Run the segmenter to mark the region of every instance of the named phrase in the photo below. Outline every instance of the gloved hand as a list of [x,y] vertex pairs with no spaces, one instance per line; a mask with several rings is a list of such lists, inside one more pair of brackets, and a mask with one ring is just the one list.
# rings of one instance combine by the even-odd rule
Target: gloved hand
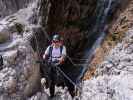
[[64,58],[60,58],[59,63],[62,64],[64,63]]

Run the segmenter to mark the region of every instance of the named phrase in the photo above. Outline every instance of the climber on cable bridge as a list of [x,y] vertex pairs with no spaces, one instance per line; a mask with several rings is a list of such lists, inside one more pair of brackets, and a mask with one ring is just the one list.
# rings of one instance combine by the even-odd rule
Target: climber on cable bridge
[[56,82],[58,78],[57,73],[58,75],[56,67],[60,67],[64,64],[66,56],[66,48],[63,44],[62,41],[62,37],[57,33],[53,36],[52,43],[52,44],[48,46],[43,56],[43,60],[44,58],[45,62],[46,60],[49,68],[49,77],[51,82],[50,83],[50,96],[53,97],[54,95]]

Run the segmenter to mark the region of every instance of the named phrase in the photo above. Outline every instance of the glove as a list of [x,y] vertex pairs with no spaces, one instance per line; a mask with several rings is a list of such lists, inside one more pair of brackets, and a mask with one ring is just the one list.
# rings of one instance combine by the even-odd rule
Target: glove
[[62,57],[59,61],[60,64],[64,64],[64,59]]

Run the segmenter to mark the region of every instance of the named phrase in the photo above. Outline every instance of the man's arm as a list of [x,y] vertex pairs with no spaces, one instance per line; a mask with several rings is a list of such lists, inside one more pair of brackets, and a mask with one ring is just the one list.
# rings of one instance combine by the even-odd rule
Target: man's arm
[[67,47],[63,46],[62,55],[63,58],[65,58],[67,54],[66,52],[66,48]]
[[67,53],[66,52],[66,48],[67,47],[63,46],[62,53],[62,55],[59,62],[62,64],[63,63],[64,63]]
[[49,50],[50,46],[48,46],[47,49],[46,49],[44,54],[43,57],[44,60],[47,59],[47,58],[49,54]]

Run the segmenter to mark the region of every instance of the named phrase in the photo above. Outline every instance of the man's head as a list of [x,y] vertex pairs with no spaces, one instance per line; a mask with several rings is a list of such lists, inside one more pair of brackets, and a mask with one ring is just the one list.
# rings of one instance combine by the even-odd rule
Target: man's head
[[61,45],[62,45],[61,40],[61,36],[57,34],[53,36],[52,42],[53,46],[58,47]]

